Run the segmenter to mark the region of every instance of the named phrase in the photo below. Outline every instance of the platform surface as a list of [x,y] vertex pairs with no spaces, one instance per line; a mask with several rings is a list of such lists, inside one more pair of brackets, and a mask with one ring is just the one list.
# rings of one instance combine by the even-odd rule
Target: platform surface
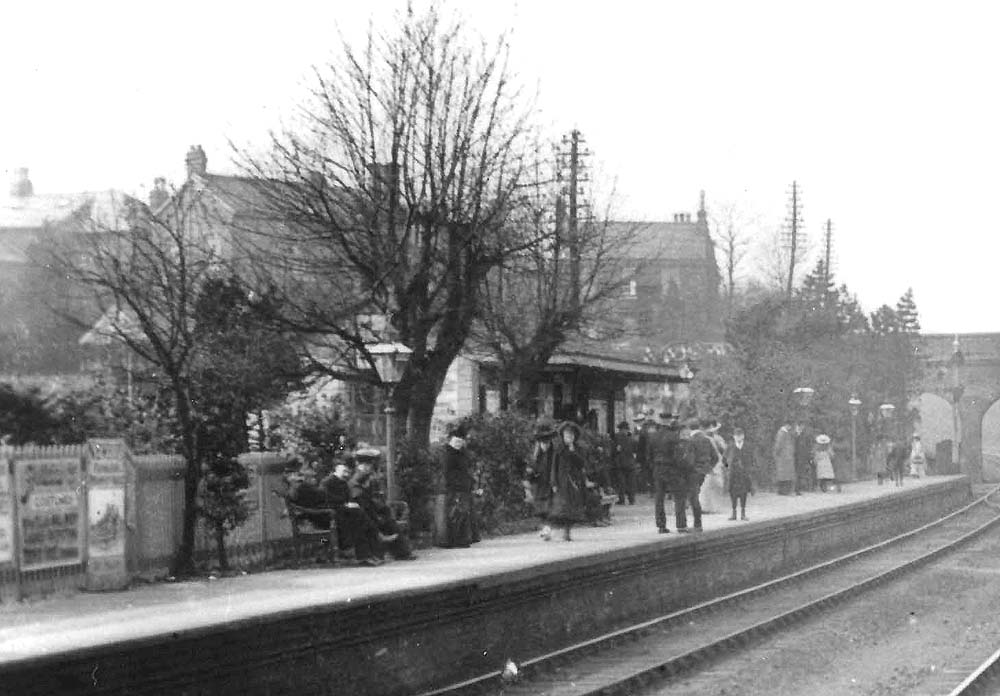
[[[656,534],[651,496],[640,493],[634,506],[615,506],[612,527],[575,527],[572,543],[561,541],[558,533],[547,543],[534,533],[487,539],[468,549],[425,549],[414,562],[391,561],[374,568],[346,565],[263,572],[238,577],[145,585],[117,593],[84,593],[0,606],[0,669],[7,663],[73,649],[138,639],[321,605],[354,605],[406,591],[427,590],[463,582],[482,580],[517,571],[529,573],[533,566],[651,543],[680,544],[697,536],[703,538],[718,530],[735,527],[751,528],[755,524],[894,494],[958,478],[941,476],[907,480],[902,488],[870,482],[849,483],[841,493],[807,493],[800,496],[780,496],[767,492],[750,497],[747,507],[748,522],[730,522],[728,508],[704,515],[704,535]],[[668,524],[673,530],[672,503],[667,502]]]

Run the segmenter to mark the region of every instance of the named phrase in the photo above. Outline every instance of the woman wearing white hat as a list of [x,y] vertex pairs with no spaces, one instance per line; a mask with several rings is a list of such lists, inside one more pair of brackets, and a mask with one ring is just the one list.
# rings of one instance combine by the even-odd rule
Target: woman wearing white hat
[[833,454],[830,447],[831,441],[830,437],[825,434],[821,434],[816,437],[816,447],[814,453],[814,460],[816,468],[816,476],[819,482],[821,492],[827,492],[835,482],[836,476],[832,460]]

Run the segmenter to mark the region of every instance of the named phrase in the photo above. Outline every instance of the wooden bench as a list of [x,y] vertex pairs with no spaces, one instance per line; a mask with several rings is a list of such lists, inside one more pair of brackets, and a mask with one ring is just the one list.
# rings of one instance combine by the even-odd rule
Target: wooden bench
[[[330,564],[336,564],[339,557],[338,534],[335,509],[329,508],[310,508],[299,505],[292,501],[287,493],[272,489],[273,494],[285,502],[285,511],[282,516],[289,518],[297,562],[301,563],[302,557],[302,547],[306,541],[318,541],[322,544],[326,544],[326,553]],[[329,522],[329,526],[325,529],[316,527],[312,518],[326,518]]]
[[[315,540],[326,545],[328,559],[331,564],[335,564],[341,558],[335,509],[329,508],[310,508],[299,505],[292,501],[286,492],[272,490],[273,494],[285,502],[285,511],[282,516],[289,518],[297,562],[302,563],[302,547],[306,541]],[[406,501],[389,501],[388,506],[400,534],[408,535],[410,530],[410,509]],[[311,517],[326,517],[329,521],[329,529],[315,528]]]

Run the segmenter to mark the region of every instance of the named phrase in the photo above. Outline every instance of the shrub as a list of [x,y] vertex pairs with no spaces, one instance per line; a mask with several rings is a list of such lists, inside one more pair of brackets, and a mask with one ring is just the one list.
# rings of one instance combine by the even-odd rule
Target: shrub
[[500,532],[511,523],[530,517],[533,509],[526,502],[521,480],[524,464],[531,456],[533,449],[534,420],[512,412],[488,414],[467,417],[460,422],[468,429],[468,449],[477,481],[477,488],[484,492],[478,503],[480,526],[483,531],[490,533]]

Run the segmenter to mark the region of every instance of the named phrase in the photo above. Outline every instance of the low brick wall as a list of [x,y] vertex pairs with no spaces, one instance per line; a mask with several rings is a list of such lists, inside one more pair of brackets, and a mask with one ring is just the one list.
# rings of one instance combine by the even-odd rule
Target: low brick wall
[[[937,518],[970,500],[971,490],[967,479],[952,479],[885,498],[686,539],[681,543],[656,542],[437,588],[433,592],[402,591],[357,605],[340,604],[298,611],[115,647],[98,655],[84,649],[72,655],[41,659],[5,670],[4,684],[17,693],[54,693],[77,687],[89,693],[282,693],[407,694],[500,668],[507,655],[519,660],[751,584],[785,571],[906,531]],[[102,677],[99,690],[92,687],[95,666]]]

